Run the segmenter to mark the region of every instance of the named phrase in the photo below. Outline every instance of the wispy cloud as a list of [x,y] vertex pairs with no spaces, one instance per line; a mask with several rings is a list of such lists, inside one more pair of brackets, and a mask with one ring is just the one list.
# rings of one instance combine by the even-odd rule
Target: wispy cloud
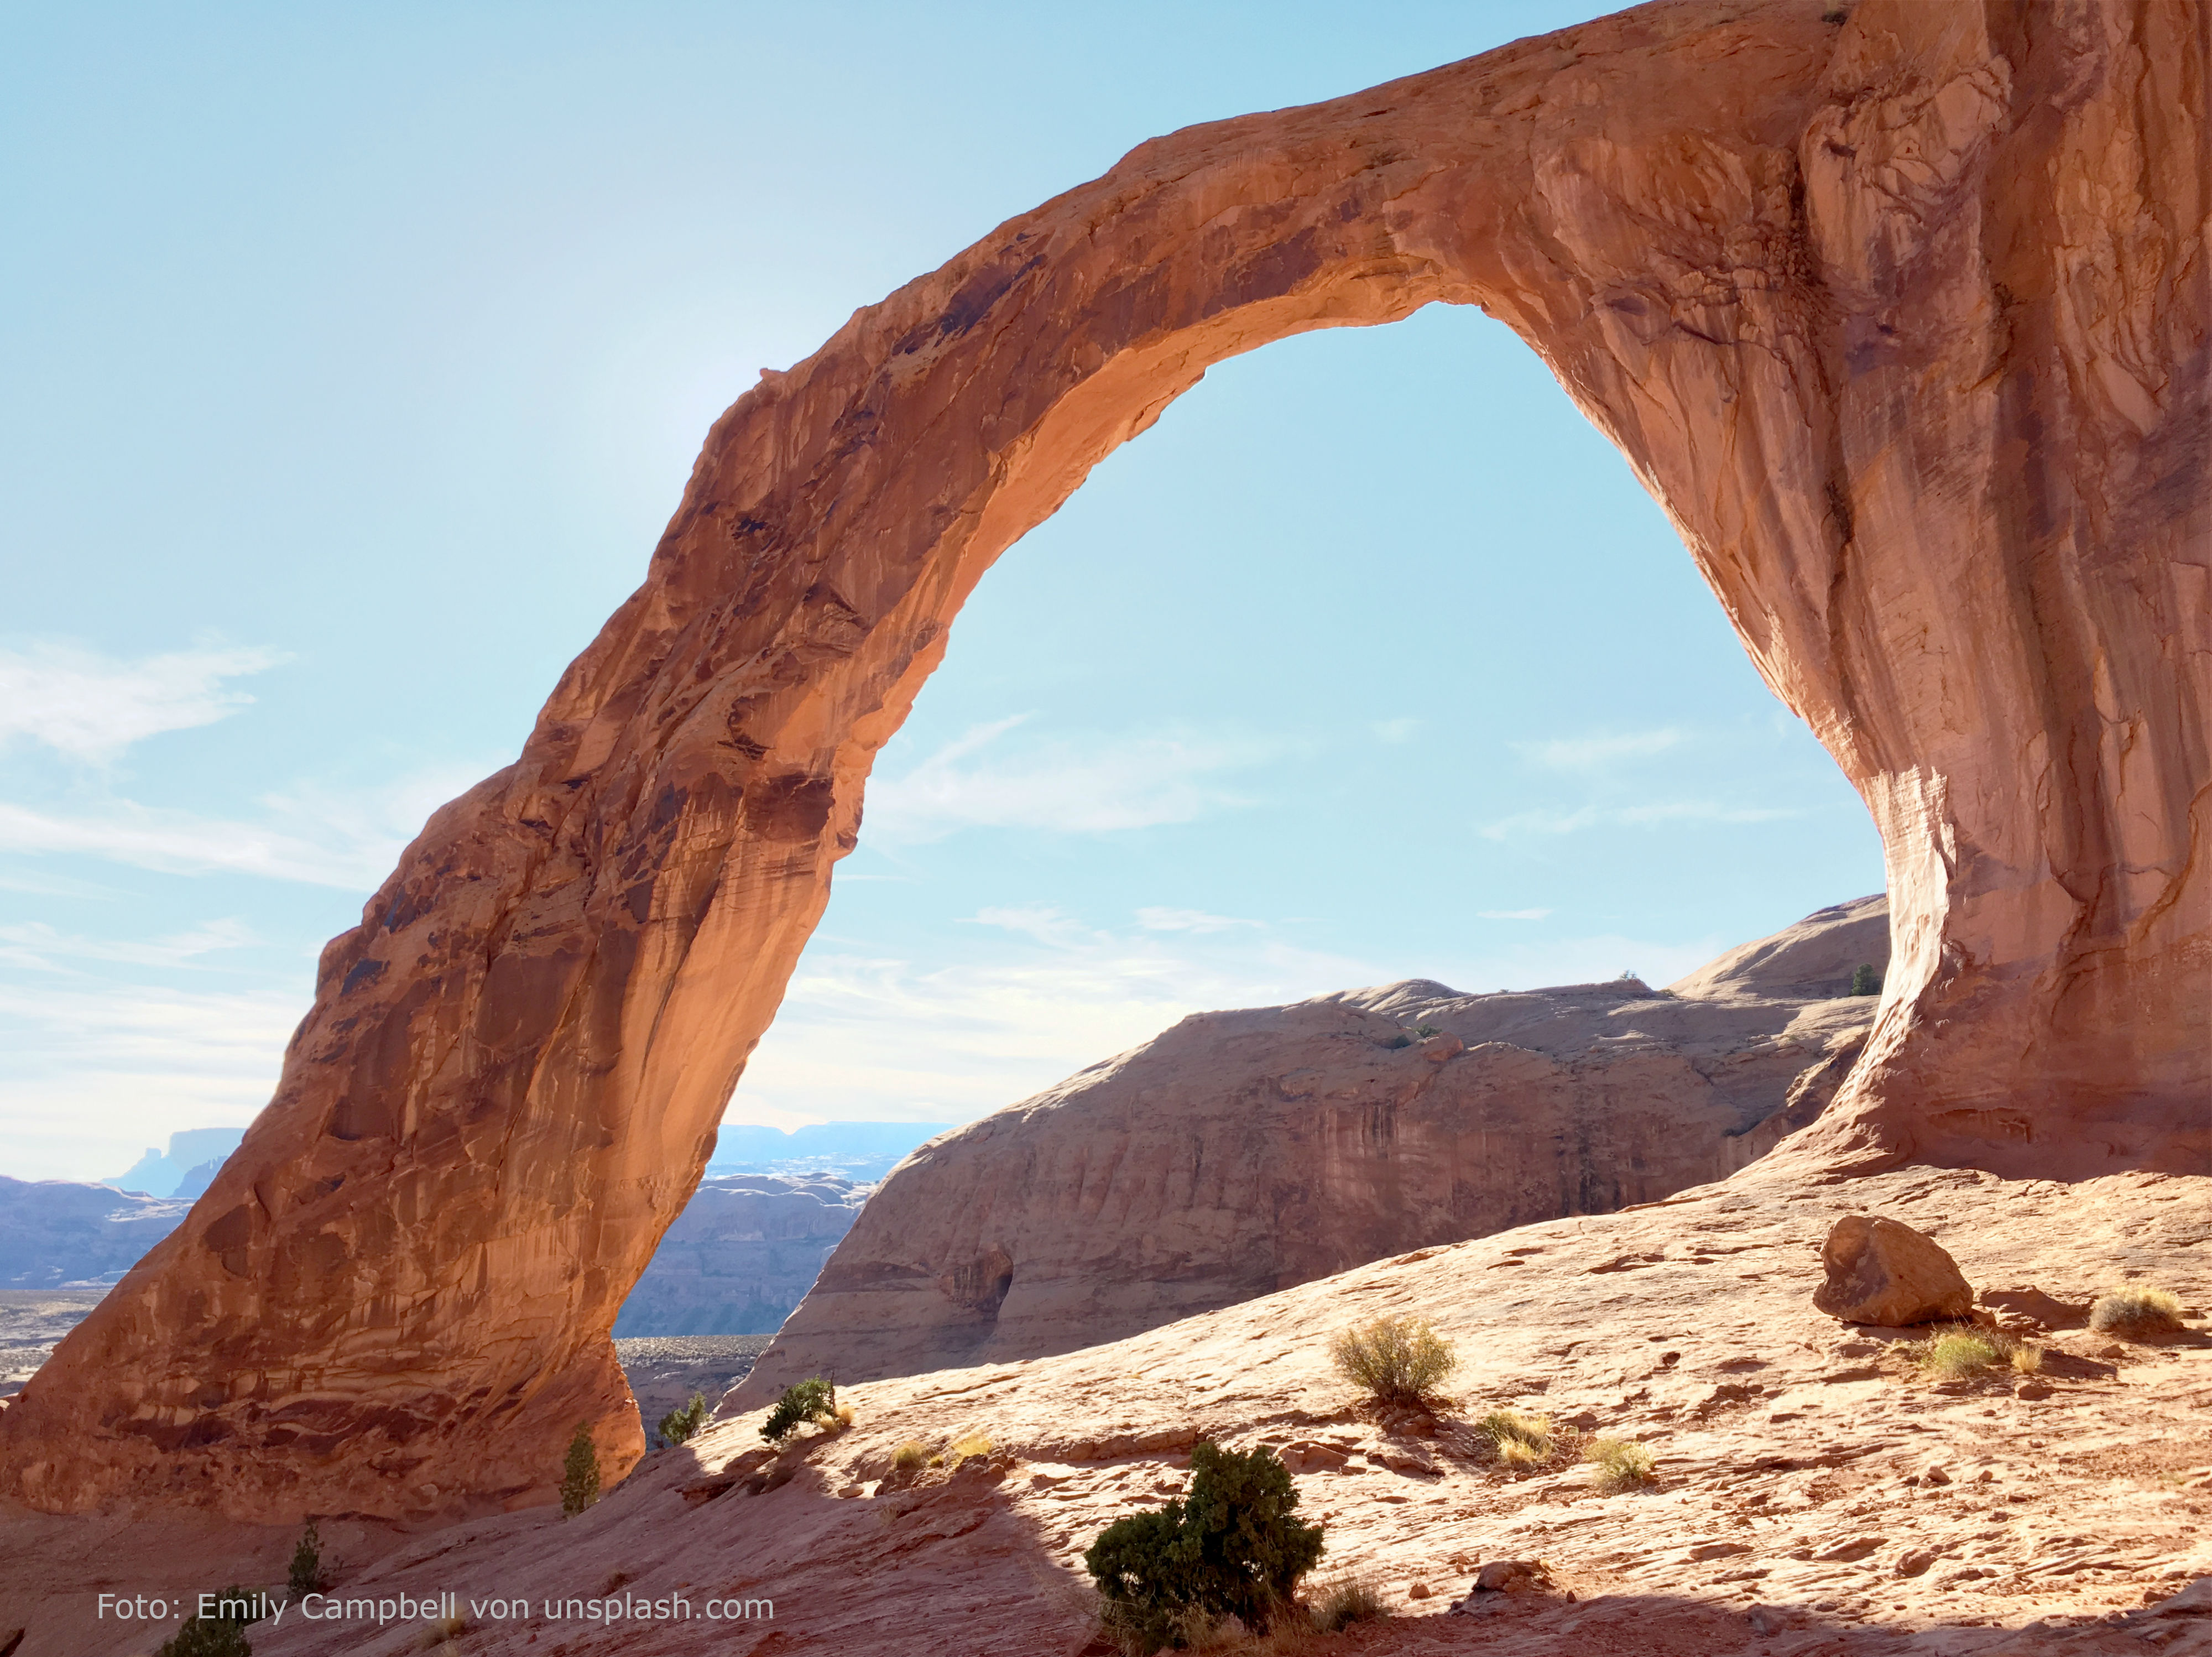
[[1698,821],[1723,824],[1747,824],[1804,817],[1808,813],[1799,808],[1732,807],[1709,801],[1671,801],[1620,807],[1584,807],[1571,811],[1540,809],[1518,813],[1476,827],[1484,838],[1501,841],[1517,835],[1564,835],[1605,826],[1648,827],[1668,823]]
[[149,736],[211,724],[252,704],[252,697],[225,687],[226,681],[257,673],[289,660],[284,653],[260,648],[200,649],[121,660],[58,643],[40,642],[22,651],[0,650],[0,746],[21,739],[43,744],[79,761],[101,765]]
[[1418,732],[1423,722],[1415,717],[1401,716],[1373,723],[1371,728],[1377,739],[1387,744],[1401,745],[1410,741]]
[[1674,727],[1642,732],[1514,743],[1515,750],[1533,764],[1552,770],[1578,771],[1601,770],[1624,762],[1646,759],[1680,747],[1686,740],[1685,734]]
[[59,812],[0,801],[0,853],[88,856],[159,872],[185,874],[226,872],[356,890],[372,889],[395,864],[400,852],[436,807],[461,792],[484,773],[475,767],[441,766],[366,789],[307,785],[258,801],[267,814],[262,821],[216,818],[112,797]]
[[985,911],[974,917],[1001,935],[978,935],[957,960],[924,967],[900,956],[855,951],[810,951],[793,980],[779,1016],[746,1068],[728,1119],[785,1126],[823,1119],[966,1120],[1029,1096],[1095,1063],[1146,1041],[1193,1011],[1285,1002],[1376,978],[1369,963],[1285,947],[1267,935],[1242,929],[1211,937],[1110,931],[1042,906]]
[[165,967],[191,966],[200,958],[219,951],[246,947],[261,941],[245,923],[225,917],[207,923],[191,931],[151,941],[97,939],[62,933],[45,923],[0,926],[0,962],[52,971],[57,960],[76,959]]
[[1203,935],[1229,931],[1244,928],[1262,928],[1263,922],[1218,916],[1195,910],[1152,906],[1141,907],[1135,912],[1140,927],[1149,932],[1181,932]]
[[1029,716],[1018,716],[974,728],[925,758],[901,776],[880,778],[869,788],[866,832],[877,840],[921,844],[970,827],[1024,828],[1079,833],[1103,833],[1191,821],[1213,812],[1254,803],[1221,783],[1220,774],[1261,765],[1280,752],[1281,744],[1184,733],[1046,740],[1011,753],[996,746]]
[[1511,911],[1477,911],[1478,917],[1491,920],[1539,921],[1548,917],[1553,911],[1548,908],[1528,908]]
[[7,1146],[8,1173],[21,1178],[97,1179],[120,1173],[147,1146],[161,1144],[179,1128],[245,1124],[272,1093],[286,1043],[307,1002],[305,973],[291,992],[190,993],[150,986],[0,984],[0,1036],[10,1060],[0,1075],[0,1143]]
[[1056,948],[1070,948],[1097,941],[1100,935],[1054,906],[1034,904],[1017,906],[988,906],[962,923],[994,928],[1028,936],[1037,942]]

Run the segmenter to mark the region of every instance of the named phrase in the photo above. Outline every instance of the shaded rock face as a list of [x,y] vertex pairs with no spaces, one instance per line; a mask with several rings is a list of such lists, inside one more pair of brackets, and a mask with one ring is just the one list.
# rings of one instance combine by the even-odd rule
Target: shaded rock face
[[1869,804],[1886,846],[1896,955],[1867,1051],[1797,1155],[1860,1170],[1913,1158],[2074,1175],[2131,1163],[2200,1167],[2208,1151],[2202,1012],[2212,966],[2212,861],[2201,844],[2212,671],[2207,449],[2204,44],[2192,9],[2148,0],[2081,0],[2060,11],[1863,0],[1832,23],[1811,0],[1669,0],[1329,102],[1204,125],[1150,143],[852,319],[814,357],[764,380],[717,422],[641,586],[561,679],[519,759],[435,814],[353,929],[330,945],[274,1100],[187,1220],[70,1337],[0,1425],[0,1487],[40,1507],[176,1500],[276,1519],[312,1510],[424,1515],[547,1500],[573,1423],[591,1421],[611,1475],[643,1446],[606,1331],[711,1153],[714,1126],[858,834],[866,776],[944,651],[950,622],[994,559],[1218,360],[1305,329],[1393,321],[1431,302],[1481,305],[1525,338],[1665,506],[1766,681],[1814,729]]
[[1146,1045],[921,1148],[890,1174],[727,1408],[752,1408],[796,1380],[832,1371],[851,1381],[1051,1355],[1113,1339],[1385,1258],[1566,1215],[1602,1213],[1720,1179],[1773,1148],[1804,1106],[1795,1083],[1863,1039],[1873,1000],[1838,996],[1856,964],[1887,962],[1887,904],[1877,896],[1833,908],[1729,955],[1662,995],[1633,980],[1474,997],[1421,980],[1279,1007],[1194,1015]]
[[0,1289],[43,1289],[115,1282],[185,1218],[189,1203],[119,1191],[105,1185],[64,1181],[22,1181],[0,1175]]
[[798,1179],[764,1176],[735,1176],[703,1179],[625,1302],[613,1328],[616,1337],[769,1334],[778,1328],[813,1283],[829,1254],[849,1228],[867,1189],[835,1178]]
[[1974,1305],[1974,1293],[1950,1254],[1934,1240],[1911,1227],[1887,1217],[1853,1215],[1838,1221],[1822,1246],[1821,1260],[1826,1276],[1813,1295],[1814,1307],[1844,1322],[1868,1325],[1906,1326],[1967,1316]]

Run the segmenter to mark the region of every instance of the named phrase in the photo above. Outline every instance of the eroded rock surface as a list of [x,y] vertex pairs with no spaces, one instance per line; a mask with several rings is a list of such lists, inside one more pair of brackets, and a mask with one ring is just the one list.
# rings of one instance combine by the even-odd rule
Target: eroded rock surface
[[1717,1179],[1768,1151],[1815,1106],[1797,1083],[1863,1039],[1875,1002],[1847,995],[1855,966],[1887,962],[1887,906],[1878,896],[1824,910],[1771,937],[1735,950],[1663,993],[1632,980],[1473,996],[1425,979],[1334,995],[1291,1006],[1196,1014],[1140,1047],[921,1148],[891,1173],[729,1406],[746,1409],[809,1374],[856,1380],[1070,1351],[1402,1252],[1567,1215],[1601,1213]]
[[1480,304],[1527,338],[1667,509],[1765,679],[1833,753],[1882,832],[1897,951],[1867,1051],[1797,1156],[1864,1170],[1918,1159],[2044,1174],[2204,1164],[2212,862],[2203,845],[2212,602],[2208,545],[2205,46],[2197,10],[2165,0],[2082,0],[2063,8],[1669,0],[1329,102],[1207,125],[1151,143],[854,318],[820,352],[747,393],[715,425],[642,585],[562,678],[518,760],[435,814],[353,929],[330,945],[274,1100],[189,1217],[70,1337],[0,1422],[0,1487],[36,1505],[76,1509],[113,1499],[214,1504],[236,1514],[447,1514],[547,1500],[573,1424],[590,1421],[615,1474],[643,1445],[606,1331],[710,1154],[715,1124],[858,834],[864,783],[989,564],[1218,360],[1303,329],[1392,321],[1431,302]]

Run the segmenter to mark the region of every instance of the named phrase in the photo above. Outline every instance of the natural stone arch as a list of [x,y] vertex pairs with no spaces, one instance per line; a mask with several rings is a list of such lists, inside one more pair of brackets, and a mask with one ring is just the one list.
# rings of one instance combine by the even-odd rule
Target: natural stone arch
[[274,1101],[187,1221],[112,1294],[0,1419],[12,1492],[56,1509],[119,1498],[207,1502],[244,1517],[344,1511],[422,1515],[544,1498],[580,1417],[618,1473],[642,1443],[606,1334],[621,1300],[697,1180],[722,1110],[859,830],[863,780],[944,649],[946,626],[988,564],[1217,360],[1304,329],[1393,320],[1430,302],[1480,304],[1528,339],[1668,510],[1768,683],[1815,731],[1869,802],[1887,846],[1897,948],[1869,1054],[1827,1118],[1778,1154],[1847,1167],[1916,1157],[2045,1173],[2133,1161],[2201,1164],[2205,1153],[2207,652],[2203,46],[2181,0],[2093,0],[2029,10],[1869,0],[1832,25],[1820,0],[1683,0],[1645,8],[1323,105],[1210,125],[1156,141],[854,318],[819,354],[750,392],[715,425],[645,582],[562,679],[519,760],[435,815],[352,931],[331,943]]

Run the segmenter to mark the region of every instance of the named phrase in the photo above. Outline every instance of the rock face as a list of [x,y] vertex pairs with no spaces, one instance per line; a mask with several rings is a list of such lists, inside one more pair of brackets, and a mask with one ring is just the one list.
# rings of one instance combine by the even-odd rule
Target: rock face
[[64,1285],[113,1284],[185,1219],[189,1203],[118,1191],[106,1185],[65,1181],[22,1181],[0,1175],[0,1289],[52,1289]]
[[1666,508],[1767,682],[1815,731],[1868,803],[1885,841],[1897,952],[1868,1050],[1798,1156],[1859,1170],[1918,1159],[2077,1176],[2124,1165],[2203,1166],[2212,861],[2202,843],[2211,673],[2203,40],[2193,9],[2158,0],[2079,0],[2059,11],[1873,0],[1669,0],[1327,103],[1208,125],[1151,143],[854,318],[817,354],[749,392],[715,425],[642,585],[562,678],[518,760],[437,813],[352,929],[330,945],[274,1100],[187,1220],[69,1338],[0,1424],[0,1487],[34,1505],[76,1508],[126,1496],[289,1519],[309,1510],[423,1515],[546,1500],[574,1423],[593,1422],[604,1465],[619,1475],[643,1444],[606,1331],[712,1151],[714,1125],[859,832],[864,780],[945,648],[947,627],[994,559],[1218,360],[1302,330],[1393,321],[1431,302],[1480,305],[1527,339]]
[[1723,958],[1663,995],[1632,980],[1474,997],[1421,980],[1279,1007],[1194,1015],[1147,1044],[922,1148],[888,1176],[808,1295],[726,1408],[750,1409],[794,1380],[830,1372],[851,1381],[1044,1355],[1108,1341],[1370,1262],[1564,1215],[1602,1213],[1720,1179],[1761,1154],[1816,1106],[1792,1086],[1863,1039],[1875,1002],[1845,996],[1854,965],[1887,960],[1887,905],[1879,896],[1833,908]]
[[704,1179],[663,1240],[652,1262],[624,1303],[612,1331],[617,1337],[769,1334],[778,1328],[811,1286],[830,1253],[850,1228],[867,1189],[838,1179],[791,1179],[768,1176],[735,1176]]
[[1906,1225],[1886,1217],[1852,1215],[1838,1221],[1822,1246],[1821,1260],[1826,1276],[1813,1296],[1814,1307],[1846,1323],[1886,1326],[1905,1326],[1967,1316],[1974,1304],[1975,1295],[1952,1257],[1930,1238]]

